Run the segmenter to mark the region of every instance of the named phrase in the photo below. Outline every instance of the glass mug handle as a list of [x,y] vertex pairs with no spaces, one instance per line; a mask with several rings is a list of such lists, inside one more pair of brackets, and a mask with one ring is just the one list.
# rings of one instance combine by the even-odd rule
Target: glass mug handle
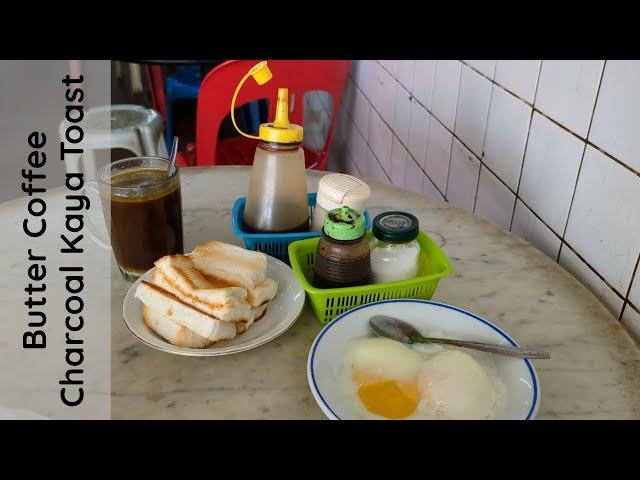
[[[98,226],[91,212],[97,211],[91,208],[88,216],[87,229],[88,236],[96,243],[103,248],[107,250],[112,250],[110,241],[104,233],[99,233],[100,228]],[[87,197],[92,205],[99,205],[101,201],[97,182],[93,181],[85,182],[85,193]],[[103,214],[101,217],[104,222],[103,224],[106,228],[106,221]]]

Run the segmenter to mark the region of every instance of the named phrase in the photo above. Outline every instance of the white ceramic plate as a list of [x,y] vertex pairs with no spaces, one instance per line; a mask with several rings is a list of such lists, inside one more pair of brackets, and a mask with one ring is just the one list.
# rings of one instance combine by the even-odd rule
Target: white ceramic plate
[[[374,336],[367,322],[373,315],[388,315],[403,319],[425,334],[437,332],[451,338],[489,342],[508,345],[518,345],[505,332],[489,322],[471,313],[449,305],[422,300],[388,300],[365,305],[346,312],[332,321],[322,330],[313,343],[308,357],[307,372],[309,385],[316,401],[326,416],[331,419],[357,419],[351,403],[346,397],[338,381],[344,352],[349,341],[354,338]],[[530,361],[506,356],[492,355],[498,375],[506,387],[506,399],[504,407],[496,413],[496,419],[534,419],[538,409],[540,393],[538,377]]]
[[305,293],[297,281],[291,268],[281,261],[267,255],[267,276],[277,281],[278,285],[278,293],[267,309],[267,313],[246,331],[232,339],[218,342],[207,348],[197,349],[175,346],[153,332],[145,323],[142,317],[142,302],[133,296],[137,287],[142,280],[149,280],[152,276],[154,269],[149,270],[130,287],[125,297],[123,305],[123,315],[126,326],[139,340],[151,347],[173,354],[195,356],[216,356],[232,354],[252,349],[262,345],[274,339],[286,331],[298,318],[304,305]]

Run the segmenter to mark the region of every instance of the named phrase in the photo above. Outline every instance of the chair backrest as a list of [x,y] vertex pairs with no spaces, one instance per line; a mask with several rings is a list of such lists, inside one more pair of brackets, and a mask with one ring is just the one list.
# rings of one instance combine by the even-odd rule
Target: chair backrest
[[[320,90],[330,92],[333,101],[331,122],[324,148],[321,153],[326,162],[326,156],[331,140],[344,87],[351,62],[347,60],[269,60],[268,64],[273,76],[272,80],[263,86],[258,86],[252,78],[248,79],[240,91],[236,101],[236,108],[248,103],[265,98],[268,98],[269,120],[273,120],[276,104],[278,87],[285,87],[289,89],[290,108],[294,107],[289,116],[291,122],[302,125],[304,117],[304,94],[309,91]],[[258,60],[230,60],[216,67],[203,79],[198,97],[196,123],[196,157],[197,165],[214,165],[216,161],[216,151],[220,126],[226,115],[230,113],[230,102],[238,82]]]

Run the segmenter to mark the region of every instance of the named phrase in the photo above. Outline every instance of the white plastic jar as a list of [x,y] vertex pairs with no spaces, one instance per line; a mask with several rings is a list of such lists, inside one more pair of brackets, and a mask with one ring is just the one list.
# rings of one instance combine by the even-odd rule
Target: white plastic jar
[[366,183],[359,179],[349,175],[337,173],[324,175],[320,180],[311,225],[311,231],[321,231],[324,223],[324,218],[327,212],[343,206],[347,206],[360,213],[363,213],[370,195],[370,189]]
[[405,212],[393,211],[382,213],[375,217],[372,230],[373,236],[370,242],[372,279],[374,283],[386,283],[410,279],[417,276],[419,268],[420,245],[417,240],[419,232],[419,221],[415,216]]

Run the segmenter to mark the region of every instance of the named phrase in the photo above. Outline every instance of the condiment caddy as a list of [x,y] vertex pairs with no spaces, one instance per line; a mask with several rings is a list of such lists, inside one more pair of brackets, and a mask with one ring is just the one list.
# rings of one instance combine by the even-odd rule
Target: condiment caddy
[[[233,203],[231,214],[231,224],[234,235],[242,239],[246,248],[250,250],[260,251],[290,264],[289,260],[288,245],[294,241],[317,238],[321,236],[321,231],[305,231],[281,233],[258,233],[247,230],[243,221],[246,202],[246,197],[240,197]],[[309,218],[313,218],[317,193],[307,193]],[[371,220],[368,212],[365,209],[364,216],[365,225],[367,229],[371,229]]]
[[[431,299],[441,279],[452,274],[453,269],[447,257],[437,244],[427,235],[420,230],[415,240],[419,246],[418,266],[417,275],[410,279],[385,283],[371,283],[364,285],[341,288],[319,288],[313,285],[313,279],[319,238],[310,238],[290,243],[288,249],[290,263],[296,277],[308,295],[315,315],[321,323],[326,324],[337,316],[353,308],[369,303],[382,300],[403,298],[416,299]],[[366,235],[367,241],[371,242],[374,234],[370,231]]]

